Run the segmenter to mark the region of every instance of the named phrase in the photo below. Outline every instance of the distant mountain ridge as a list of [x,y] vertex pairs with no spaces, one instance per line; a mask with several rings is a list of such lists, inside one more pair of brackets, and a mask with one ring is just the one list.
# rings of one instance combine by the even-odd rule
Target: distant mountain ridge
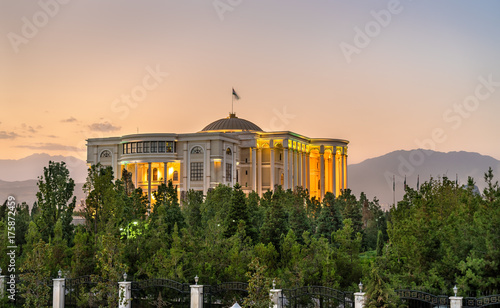
[[36,153],[24,158],[15,160],[9,159],[0,159],[0,180],[5,181],[23,181],[36,179],[43,174],[43,167],[47,167],[50,161],[64,161],[70,173],[70,176],[76,183],[85,182],[87,174],[87,166],[85,161],[71,156],[62,156],[60,155],[54,156],[44,153]]
[[348,186],[357,195],[364,191],[370,199],[377,197],[381,204],[389,205],[393,203],[393,174],[396,181],[396,202],[401,199],[404,193],[403,189],[405,176],[407,185],[415,189],[419,178],[419,184],[426,182],[432,177],[436,179],[445,176],[452,180],[458,179],[459,184],[466,184],[469,176],[473,177],[481,193],[485,186],[484,181],[484,173],[491,167],[497,179],[500,177],[500,161],[490,156],[482,155],[478,153],[461,151],[448,153],[419,149],[409,151],[401,150],[388,153],[379,157],[371,158],[357,164],[349,165],[348,176]]
[[[500,178],[500,161],[492,157],[470,152],[450,152],[446,153],[428,150],[417,149],[412,151],[398,150],[381,156],[368,159],[360,163],[349,165],[348,170],[348,186],[357,197],[362,191],[371,199],[377,197],[382,205],[391,205],[393,201],[392,179],[394,174],[396,181],[396,202],[404,196],[403,185],[405,177],[408,186],[415,188],[417,183],[417,175],[421,184],[428,181],[430,177],[437,178],[444,175],[453,180],[458,177],[459,184],[466,184],[468,176],[473,177],[480,191],[484,190],[484,173],[492,166],[496,179]],[[16,160],[0,160],[0,201],[2,202],[10,195],[15,195],[17,202],[26,202],[31,206],[36,199],[37,185],[36,178],[43,174],[43,167],[48,166],[49,160],[56,161],[65,161],[76,184],[75,191],[78,201],[84,197],[82,186],[86,179],[87,171],[86,162],[75,157],[53,156],[46,154],[34,154],[22,159]]]

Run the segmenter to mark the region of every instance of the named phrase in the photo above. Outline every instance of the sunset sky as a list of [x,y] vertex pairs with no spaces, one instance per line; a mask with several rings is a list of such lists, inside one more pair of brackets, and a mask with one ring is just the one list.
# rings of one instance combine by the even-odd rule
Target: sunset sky
[[233,104],[237,115],[255,123],[265,130],[288,130],[310,137],[349,139],[349,164],[400,149],[429,148],[441,151],[471,151],[500,158],[500,1],[444,0],[440,1],[240,0],[156,0],[152,1],[122,0],[32,0],[0,1],[1,58],[0,81],[0,159],[17,159],[36,153],[75,156],[85,160],[85,139],[129,134],[138,132],[198,132],[210,122],[227,116],[231,109],[231,87],[242,97]]

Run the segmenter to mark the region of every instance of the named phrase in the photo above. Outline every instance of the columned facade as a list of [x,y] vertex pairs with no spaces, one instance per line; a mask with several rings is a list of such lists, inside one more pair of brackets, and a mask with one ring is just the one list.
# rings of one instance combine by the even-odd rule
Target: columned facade
[[87,140],[87,161],[89,165],[98,163],[113,167],[115,177],[119,179],[124,171],[131,173],[132,182],[136,188],[141,188],[152,204],[153,193],[162,184],[168,184],[169,180],[177,188],[179,196],[191,189],[202,191],[205,195],[219,184],[234,186],[238,182],[246,193],[254,191],[262,196],[267,190],[273,190],[279,184],[284,190],[300,187],[307,190],[311,196],[320,199],[329,191],[338,196],[347,186],[348,181],[347,164],[347,149],[348,141],[340,139],[318,139],[310,138],[291,132],[264,132],[256,125],[231,114],[230,117],[213,122],[198,133],[181,134],[159,133],[126,135],[121,137],[95,138]]

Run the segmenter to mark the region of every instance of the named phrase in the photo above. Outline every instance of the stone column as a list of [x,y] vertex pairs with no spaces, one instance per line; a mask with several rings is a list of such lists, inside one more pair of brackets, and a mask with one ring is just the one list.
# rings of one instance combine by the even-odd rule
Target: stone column
[[57,279],[53,279],[53,307],[56,308],[62,308],[64,307],[65,293],[65,278],[55,278]]
[[365,303],[366,297],[364,292],[356,292],[355,294],[354,292],[355,299],[355,303],[354,308],[363,308]]
[[345,177],[345,156],[342,152],[341,157],[341,163],[342,177],[341,181],[342,185],[342,189],[344,189],[346,188]]
[[189,162],[187,150],[188,148],[188,144],[186,141],[183,146],[183,164],[182,168],[183,178],[183,188],[186,193],[189,189],[189,174],[188,176],[189,168]]
[[120,281],[122,282],[118,282],[119,286],[119,290],[118,305],[119,308],[131,308],[131,282],[129,281]]
[[234,186],[237,182],[236,178],[237,172],[237,160],[236,158],[238,154],[236,144],[233,144],[232,159],[232,186]]
[[152,163],[150,161],[148,164],[148,197],[150,208],[151,206],[151,182],[152,172],[151,167]]
[[321,188],[320,194],[320,198],[323,199],[325,192],[325,171],[324,152],[324,147],[323,144],[320,148],[320,185],[321,183],[320,190]]
[[203,308],[203,285],[191,285],[191,303],[190,308]]
[[453,296],[449,298],[450,302],[450,308],[462,308],[463,298],[464,297],[457,297]]
[[283,189],[286,190],[288,189],[288,173],[289,175],[288,166],[289,161],[288,152],[288,148],[284,148],[283,150],[284,162],[284,174],[283,185]]
[[256,148],[253,147],[252,150],[252,190],[258,193],[257,186],[257,178],[256,174],[257,170],[256,165],[257,161]]
[[305,154],[306,160],[305,159],[306,168],[305,166],[306,172],[306,187],[309,191],[310,193],[310,159],[310,155],[307,151]]
[[139,163],[135,162],[135,188],[138,188],[138,164]]
[[204,190],[204,194],[206,195],[211,184],[211,152],[210,141],[207,141],[205,155],[206,155],[205,160],[205,173]]
[[345,154],[345,167],[344,165],[345,171],[345,189],[349,188],[348,187],[348,169],[347,164],[348,166],[347,159],[347,154]]
[[164,162],[164,176],[163,174],[164,181],[165,186],[167,183],[168,170],[167,166],[167,162]]
[[302,163],[303,159],[302,152],[300,149],[297,152],[297,186],[302,186],[303,188],[302,177]]
[[332,193],[336,196],[337,196],[336,183],[336,162],[337,164],[336,155],[336,151],[334,150],[332,154],[332,171],[331,169],[332,177]]
[[282,289],[274,289],[274,288],[270,290],[270,294],[269,295],[271,300],[270,307],[271,308],[281,308],[282,306]]
[[258,193],[261,197],[262,195],[262,148],[258,148],[257,150],[258,166]]
[[301,157],[302,167],[301,165],[302,185],[305,190],[307,188],[306,171],[306,160],[307,156],[304,150],[302,153],[301,151]]
[[224,184],[225,185],[227,180],[226,177],[226,149],[225,142],[223,142],[222,155],[222,184]]
[[274,190],[275,180],[275,151],[273,141],[272,139],[270,142],[270,190]]

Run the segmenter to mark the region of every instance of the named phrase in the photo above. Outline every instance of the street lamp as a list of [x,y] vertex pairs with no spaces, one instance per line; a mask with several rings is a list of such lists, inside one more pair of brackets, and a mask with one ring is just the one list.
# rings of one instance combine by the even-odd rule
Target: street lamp
[[360,292],[361,293],[363,289],[363,285],[361,281],[360,282],[358,285]]
[[126,271],[123,275],[124,281],[127,281],[127,276]]
[[199,280],[199,277],[196,275],[194,279],[195,279],[195,285],[197,285]]
[[457,297],[457,293],[458,289],[456,285],[455,285],[453,289],[454,293],[454,296]]

